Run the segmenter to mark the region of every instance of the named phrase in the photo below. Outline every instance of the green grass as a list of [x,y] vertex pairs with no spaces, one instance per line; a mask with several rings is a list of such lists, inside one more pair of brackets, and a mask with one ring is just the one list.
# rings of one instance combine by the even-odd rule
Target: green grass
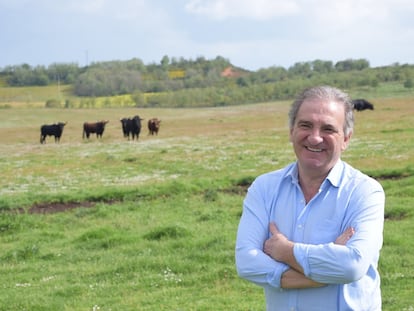
[[14,87],[0,86],[0,107],[44,107],[46,101],[50,99],[55,99],[72,98],[71,91],[71,86],[67,85],[61,86],[53,85],[48,86],[37,87]]
[[[52,100],[60,102],[61,107],[80,108],[120,108],[135,107],[136,104],[130,94],[107,97],[81,97],[73,95],[73,85],[57,85],[57,84],[45,86],[21,87],[10,87],[5,85],[4,81],[0,81],[0,109],[17,108],[45,108],[47,100]],[[394,82],[380,83],[376,87],[371,86],[355,87],[346,91],[354,98],[366,98],[375,103],[377,100],[401,98],[410,98],[414,96],[414,88],[405,88],[403,82]],[[162,93],[147,93],[143,95],[147,100],[153,95]],[[171,105],[179,106],[176,102]]]
[[[32,108],[4,109],[0,115],[0,209],[4,211],[0,215],[0,273],[1,277],[0,310],[123,310],[264,310],[264,297],[261,289],[237,277],[234,265],[234,242],[246,186],[259,174],[281,167],[295,159],[287,136],[287,101],[227,108],[195,109],[46,109]],[[414,98],[382,98],[375,102],[375,110],[357,113],[355,134],[342,159],[379,179],[387,194],[384,244],[379,267],[382,277],[383,310],[411,310],[414,306],[412,295],[414,280],[413,204],[414,200],[414,143],[413,138]],[[158,137],[148,136],[145,128],[138,142],[127,141],[122,137],[119,118],[138,114],[146,119],[155,116],[163,120]],[[68,120],[60,145],[48,137],[45,145],[39,144],[40,124]],[[101,142],[94,137],[87,141],[81,139],[81,126],[85,120],[110,119]],[[48,203],[75,204],[79,207],[64,212],[48,213]],[[31,208],[35,205],[46,213],[30,214]]]
[[413,88],[408,88],[404,87],[403,83],[399,82],[389,82],[387,83],[381,83],[376,87],[370,87],[368,86],[357,88],[350,90],[350,95],[354,98],[369,98],[370,100],[374,100],[388,98],[403,98],[412,97],[414,94]]

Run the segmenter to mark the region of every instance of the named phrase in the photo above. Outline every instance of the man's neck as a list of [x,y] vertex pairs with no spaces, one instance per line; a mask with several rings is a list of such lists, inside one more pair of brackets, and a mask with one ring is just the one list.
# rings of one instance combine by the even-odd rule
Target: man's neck
[[305,197],[306,203],[308,203],[319,191],[321,185],[327,176],[328,176],[329,172],[324,174],[317,173],[315,174],[308,174],[302,173],[299,169],[299,175],[298,177],[300,186]]

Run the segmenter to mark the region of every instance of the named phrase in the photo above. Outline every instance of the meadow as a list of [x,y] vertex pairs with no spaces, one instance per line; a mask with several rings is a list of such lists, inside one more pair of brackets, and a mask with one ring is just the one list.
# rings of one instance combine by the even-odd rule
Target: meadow
[[[257,175],[280,168],[295,159],[288,139],[287,113],[290,102],[273,102],[260,104],[230,107],[187,109],[140,109],[134,108],[56,109],[21,106],[0,109],[0,245],[0,273],[1,277],[0,310],[264,310],[264,296],[260,288],[237,277],[234,265],[234,242],[246,188]],[[386,97],[374,100],[375,110],[356,113],[356,127],[350,146],[343,156],[344,160],[380,181],[386,192],[386,215],[383,248],[379,267],[382,278],[383,310],[413,310],[414,266],[414,139],[414,98]],[[154,116],[162,120],[159,136],[149,136],[145,126],[138,141],[128,141],[122,137],[120,117],[138,115],[147,120]],[[67,122],[59,145],[49,136],[44,145],[40,145],[40,125],[59,121]],[[82,139],[82,122],[109,119],[102,140],[93,137],[88,141]]]

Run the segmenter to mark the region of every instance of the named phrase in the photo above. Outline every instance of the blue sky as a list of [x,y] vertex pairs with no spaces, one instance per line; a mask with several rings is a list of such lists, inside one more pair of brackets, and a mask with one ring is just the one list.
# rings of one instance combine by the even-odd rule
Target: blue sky
[[334,61],[366,58],[372,67],[396,64],[414,64],[414,2],[410,0],[69,0],[0,0],[0,68],[26,63],[32,66],[43,65],[47,66],[54,63],[77,63],[80,67],[92,62],[139,58],[146,64],[159,63],[164,55],[177,58],[194,59],[201,56],[210,59],[221,56],[229,60],[236,66],[251,70],[276,66],[289,67],[298,62],[312,61],[317,59]]

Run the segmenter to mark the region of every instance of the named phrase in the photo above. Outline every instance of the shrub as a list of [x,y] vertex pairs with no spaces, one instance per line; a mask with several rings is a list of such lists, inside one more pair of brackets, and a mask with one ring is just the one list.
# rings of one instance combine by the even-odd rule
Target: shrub
[[411,79],[407,79],[404,83],[404,87],[407,88],[412,88],[414,85],[413,80]]
[[46,101],[45,108],[61,108],[61,101],[56,99],[49,99]]

